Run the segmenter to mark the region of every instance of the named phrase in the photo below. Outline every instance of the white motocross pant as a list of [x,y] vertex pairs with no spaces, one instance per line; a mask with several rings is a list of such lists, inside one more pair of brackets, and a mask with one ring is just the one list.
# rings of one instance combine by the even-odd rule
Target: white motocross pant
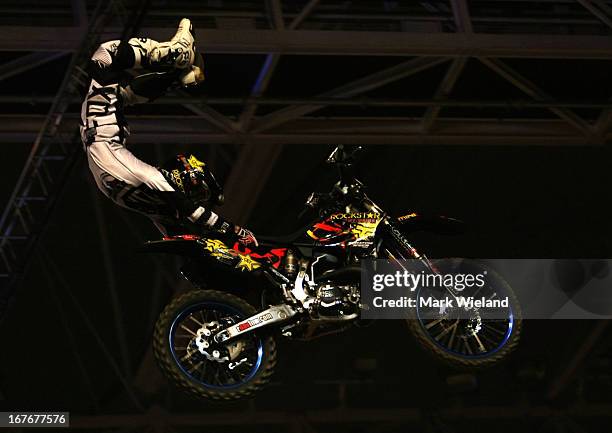
[[[177,209],[157,192],[175,192],[174,188],[157,168],[142,161],[126,148],[126,140],[129,135],[129,129],[123,115],[123,106],[147,102],[148,98],[136,94],[129,85],[124,87],[119,84],[119,72],[125,72],[124,65],[118,67],[112,63],[117,60],[120,40],[102,43],[92,57],[92,61],[101,78],[93,77],[81,109],[81,137],[87,156],[89,168],[99,189],[108,197],[121,206],[148,215],[155,222],[168,217],[177,219]],[[158,42],[145,38],[131,38],[128,43],[130,49],[130,68],[136,70],[140,68],[141,62]],[[212,227],[219,219],[218,215],[199,206],[189,210],[185,215],[190,222]]]
[[[161,191],[170,191],[174,190],[158,169],[136,158],[126,147],[126,139],[129,134],[129,130],[123,116],[123,106],[148,101],[133,93],[129,87],[125,88],[116,83],[102,84],[92,78],[81,112],[81,134],[87,155],[88,164],[98,186],[103,193],[113,199],[109,187],[117,180],[132,186],[139,186],[144,184],[151,189]],[[94,54],[92,60],[103,68],[110,68],[120,41],[110,41],[102,44]],[[136,60],[135,67],[139,66],[140,55],[145,55],[150,46],[157,42],[147,39],[133,39],[128,42],[134,49]]]

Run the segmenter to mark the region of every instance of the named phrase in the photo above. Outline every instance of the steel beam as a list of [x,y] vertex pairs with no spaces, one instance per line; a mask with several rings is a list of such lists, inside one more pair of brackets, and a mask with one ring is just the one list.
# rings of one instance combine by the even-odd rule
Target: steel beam
[[[342,8],[342,3],[338,3],[341,8],[324,10],[312,15],[313,20],[318,23],[330,20],[348,22],[356,20],[371,21],[386,21],[449,22],[453,21],[453,16],[446,14],[442,11],[426,13],[404,11],[389,13],[380,12],[356,13],[354,9]],[[487,14],[470,17],[473,22],[539,23],[568,24],[588,24],[597,23],[597,19],[590,19],[590,16],[578,13],[572,13],[572,8],[565,8],[565,10],[559,9],[554,16],[543,15],[539,16],[510,16]],[[265,12],[252,9],[245,10],[210,8],[205,7],[201,9],[193,9],[189,10],[189,16],[195,19],[205,17],[255,18],[265,18]],[[68,18],[70,14],[70,9],[51,8],[23,9],[4,7],[0,9],[0,15],[46,15],[51,18],[59,17]],[[164,9],[153,9],[148,13],[149,17],[175,18],[185,12],[178,9]],[[568,0],[570,1],[538,2],[542,3],[572,4],[577,0]],[[296,17],[300,14],[288,12],[284,14],[287,19]],[[534,0],[520,0],[514,3],[530,3]],[[596,3],[604,3],[599,0],[590,0]]]
[[560,374],[551,381],[546,396],[550,401],[557,398],[565,388],[574,378],[585,362],[587,357],[596,347],[599,340],[609,326],[610,320],[597,320],[589,332],[587,333],[580,346],[575,350]]
[[612,20],[604,11],[599,8],[590,0],[576,0],[583,6],[588,10],[610,29],[612,29]]
[[[274,165],[281,151],[281,146],[272,144],[258,145],[247,143],[240,149],[237,160],[232,169],[225,184],[225,194],[229,199],[223,207],[223,214],[239,225],[244,225],[248,220],[268,179]],[[266,90],[280,58],[280,53],[268,53],[265,61],[251,92],[251,97],[260,97]],[[285,25],[280,0],[267,0],[267,8],[270,15],[272,27],[276,30],[285,30]],[[243,132],[249,129],[251,121],[256,111],[257,107],[255,103],[247,103],[240,117],[240,128]],[[290,30],[294,30],[314,6],[312,1],[305,6],[302,14],[292,21],[289,26]]]
[[[453,60],[446,73],[435,94],[434,99],[439,100],[447,99],[455,84],[464,68],[464,67],[467,62],[467,58],[457,58]],[[423,119],[423,129],[426,133],[431,129],[440,112],[441,105],[428,106]]]
[[457,32],[464,33],[473,33],[473,28],[468,6],[466,0],[450,0],[452,8],[454,20],[457,28]]
[[[497,59],[483,58],[479,58],[479,60],[502,77],[519,89],[536,100],[544,101],[553,99],[537,86],[504,63]],[[594,134],[593,128],[583,119],[572,111],[565,108],[550,108],[551,111],[566,121],[584,134],[590,136]]]
[[282,148],[278,143],[259,143],[248,143],[243,146],[229,176],[225,182],[224,193],[227,200],[221,209],[223,216],[240,225],[246,224],[268,179],[273,167],[281,152]]
[[591,0],[592,2],[593,3],[597,5],[602,11],[604,13],[609,17],[611,17],[612,15],[612,6],[608,5],[604,0]]
[[[255,83],[251,91],[251,98],[261,97],[267,89],[270,80],[276,69],[280,57],[280,53],[268,53]],[[256,102],[250,102],[245,104],[245,106],[239,120],[241,130],[245,131],[249,129],[252,119],[255,114],[257,107]],[[294,18],[287,28],[290,30],[295,30],[318,4],[319,0],[311,0],[304,7],[298,16]],[[276,15],[281,15],[280,2],[276,7]],[[281,18],[279,24],[285,25]]]
[[605,108],[600,114],[594,125],[595,130],[595,134],[599,139],[603,140],[609,128],[612,118],[612,108]]
[[[0,219],[0,256],[2,260],[0,264],[0,318],[1,320],[24,274],[35,246],[57,201],[57,198],[78,158],[82,154],[79,136],[76,128],[62,130],[70,100],[80,92],[79,85],[92,50],[98,42],[96,38],[111,20],[112,16],[108,2],[100,0],[91,14],[91,23],[81,36],[78,49],[74,53],[55,98],[42,122],[33,142],[23,168]],[[128,31],[135,31],[142,16],[142,9],[138,7],[133,9],[132,18],[124,28],[126,37]]]
[[270,17],[271,27],[276,30],[284,30],[285,26],[282,11],[281,0],[266,0],[266,8],[268,13]]
[[122,305],[119,298],[119,290],[117,286],[116,272],[113,263],[112,247],[109,241],[109,232],[106,218],[100,201],[101,197],[97,188],[94,184],[90,182],[89,187],[90,197],[94,212],[96,225],[98,230],[100,251],[102,256],[102,263],[106,276],[106,284],[111,304],[111,310],[113,325],[119,348],[119,358],[124,374],[128,379],[131,378],[131,372],[132,368],[128,340],[126,333]]
[[[181,136],[181,143],[232,143],[327,144],[331,143],[378,144],[507,145],[579,145],[594,144],[591,140],[561,119],[507,119],[437,118],[435,130],[423,135],[421,119],[407,118],[323,118],[309,117],[292,120],[271,132],[240,134],[226,134],[209,125],[200,125],[191,118],[183,116],[130,116],[131,144],[176,144],[177,136]],[[44,116],[0,116],[0,140],[4,143],[30,142]],[[75,116],[64,121],[63,128],[76,128],[79,119]],[[609,142],[612,136],[608,133],[602,138]]]
[[232,133],[238,128],[232,120],[208,105],[206,103],[193,98],[183,91],[178,90],[176,93],[181,101],[180,104],[185,108],[219,129],[228,133]]
[[[211,53],[279,53],[283,54],[412,56],[457,57],[469,56],[496,57],[612,59],[612,39],[606,36],[588,35],[557,35],[521,34],[475,34],[343,31],[303,30],[218,30],[200,29],[197,37],[206,43],[206,52]],[[1,26],[0,31],[0,50],[41,51],[75,50],[79,41],[79,28],[73,27]],[[143,28],[139,33],[162,41],[173,31],[169,28]],[[108,29],[101,34],[102,40],[117,39],[121,33],[120,29]]]
[[[377,133],[328,133],[316,132],[244,134],[238,139],[234,136],[218,132],[200,132],[181,135],[181,144],[200,144],[204,142],[215,144],[279,144],[286,145],[297,144],[328,145],[332,143],[363,145],[423,145],[512,146],[581,146],[612,143],[612,136],[608,133],[601,142],[595,143],[582,137],[569,135],[543,134],[539,132],[532,132],[530,128],[526,128],[521,135],[510,136],[501,134],[491,134],[483,135],[477,130],[465,134],[442,133],[438,132],[427,134],[411,134],[395,133],[390,131]],[[176,145],[178,131],[173,135],[144,133],[136,140],[130,140],[134,144],[151,144],[158,143],[166,145]],[[4,139],[4,135],[0,134],[0,138]]]
[[[359,79],[353,81],[349,83],[318,95],[318,97],[325,98],[348,98],[365,93],[393,82],[407,77],[444,62],[446,59],[436,58],[416,58]],[[261,132],[275,127],[292,119],[300,117],[324,107],[325,105],[309,105],[304,106],[295,106],[275,111],[261,118],[253,127],[252,132]]]
[[[520,110],[524,108],[579,108],[612,109],[612,101],[604,102],[600,100],[583,101],[561,100],[546,100],[540,101],[529,99],[505,99],[501,100],[489,99],[471,99],[465,100],[453,99],[371,98],[364,96],[358,96],[346,99],[325,98],[317,97],[294,98],[254,97],[243,98],[233,97],[201,97],[177,94],[164,97],[151,102],[152,105],[170,106],[187,104],[224,105],[242,105],[250,103],[269,106],[306,105],[342,106],[361,107],[459,107],[484,108],[505,108],[509,110]],[[19,95],[0,96],[0,104],[50,104],[53,100],[53,96]],[[229,118],[213,110],[209,112],[223,117],[224,121],[231,122]],[[71,103],[78,104],[82,100],[77,97],[72,99]],[[201,110],[191,110],[200,117]],[[6,115],[0,114],[0,118]]]
[[78,344],[75,334],[75,329],[71,327],[73,324],[69,322],[67,312],[64,305],[59,297],[57,287],[55,287],[54,279],[51,274],[51,271],[46,264],[41,259],[40,263],[43,270],[43,275],[45,276],[46,284],[49,294],[54,303],[68,342],[71,348],[75,363],[78,369],[84,384],[91,400],[92,406],[99,412],[99,399],[91,377],[92,372],[87,367],[86,361],[84,363],[82,352],[83,347]]
[[[260,97],[266,90],[280,58],[280,53],[268,53],[265,59],[255,83],[251,91],[251,97]],[[270,19],[271,27],[276,30],[284,30],[285,27],[280,0],[266,0],[266,6]],[[240,116],[239,122],[241,131],[244,131],[248,129],[253,116],[255,114],[257,107],[255,103],[247,103]]]
[[294,18],[288,27],[288,29],[293,30],[297,29],[306,18],[311,14],[315,7],[319,4],[320,0],[310,0]]
[[[251,91],[251,98],[259,98],[266,90],[280,58],[280,54],[276,53],[267,54],[257,79]],[[240,116],[240,121],[241,130],[245,131],[248,130],[258,105],[254,102],[246,103],[246,105]]]
[[144,408],[139,398],[136,394],[130,382],[123,373],[121,368],[99,333],[91,319],[89,314],[75,295],[74,296],[73,290],[60,269],[50,256],[46,249],[40,248],[36,251],[38,251],[41,261],[55,278],[58,287],[64,291],[75,310],[85,326],[85,330],[93,343],[97,344],[104,358],[108,363],[110,368],[116,375],[118,379],[124,388],[128,397],[132,402],[136,409],[143,411]]
[[68,54],[67,52],[52,52],[36,52],[22,56],[14,60],[4,63],[0,67],[0,81],[2,81],[30,70],[38,67]]

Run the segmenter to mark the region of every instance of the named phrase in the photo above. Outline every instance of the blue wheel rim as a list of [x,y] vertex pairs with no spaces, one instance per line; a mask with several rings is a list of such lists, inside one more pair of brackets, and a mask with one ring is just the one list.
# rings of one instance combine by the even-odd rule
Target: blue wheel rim
[[[236,383],[225,385],[215,385],[202,381],[187,371],[180,360],[180,356],[176,353],[175,344],[175,332],[178,325],[188,316],[194,312],[204,309],[203,307],[214,307],[216,310],[244,318],[244,314],[238,310],[230,306],[216,302],[206,301],[191,305],[179,313],[172,322],[168,338],[168,342],[174,362],[189,379],[207,388],[219,390],[233,389],[242,386],[250,381],[258,373],[263,357],[263,342],[261,338],[257,338],[257,357],[253,366],[246,376]],[[217,362],[215,361],[203,361],[206,362]]]
[[[509,312],[507,320],[508,322],[507,329],[500,343],[493,349],[481,354],[467,354],[450,349],[442,344],[431,335],[426,328],[420,313],[419,303],[417,301],[416,309],[418,321],[419,319],[419,324],[431,342],[446,352],[467,359],[477,359],[490,357],[504,347],[512,334],[514,327],[514,321],[515,317],[511,306],[508,307]],[[420,288],[419,288],[419,295],[421,290]]]

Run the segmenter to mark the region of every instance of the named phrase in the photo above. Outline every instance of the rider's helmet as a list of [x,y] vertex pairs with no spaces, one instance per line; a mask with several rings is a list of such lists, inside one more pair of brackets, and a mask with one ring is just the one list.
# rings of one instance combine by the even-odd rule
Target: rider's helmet
[[224,199],[223,191],[207,164],[199,160],[193,155],[187,157],[180,153],[166,168],[166,174],[170,181],[182,192],[188,197],[198,204],[204,205],[213,204],[222,204]]

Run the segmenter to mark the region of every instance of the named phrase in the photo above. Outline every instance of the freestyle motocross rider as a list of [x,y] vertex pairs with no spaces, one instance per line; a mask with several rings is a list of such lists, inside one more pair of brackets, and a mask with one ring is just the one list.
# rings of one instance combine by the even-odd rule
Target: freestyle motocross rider
[[81,110],[81,136],[87,156],[88,164],[98,187],[105,195],[121,206],[144,214],[150,217],[163,234],[168,235],[168,227],[179,227],[183,229],[211,231],[230,242],[238,242],[245,246],[258,244],[253,233],[224,219],[210,209],[211,205],[222,203],[223,197],[222,192],[206,164],[191,156],[178,155],[174,161],[174,169],[165,170],[150,165],[136,158],[126,147],[126,141],[129,131],[123,114],[125,106],[148,102],[162,95],[172,86],[188,87],[196,85],[204,80],[202,55],[195,48],[194,34],[190,20],[185,18],[180,21],[177,32],[170,41],[160,42],[147,38],[132,38],[125,42],[115,40],[102,43],[92,56],[89,67],[91,82]]

